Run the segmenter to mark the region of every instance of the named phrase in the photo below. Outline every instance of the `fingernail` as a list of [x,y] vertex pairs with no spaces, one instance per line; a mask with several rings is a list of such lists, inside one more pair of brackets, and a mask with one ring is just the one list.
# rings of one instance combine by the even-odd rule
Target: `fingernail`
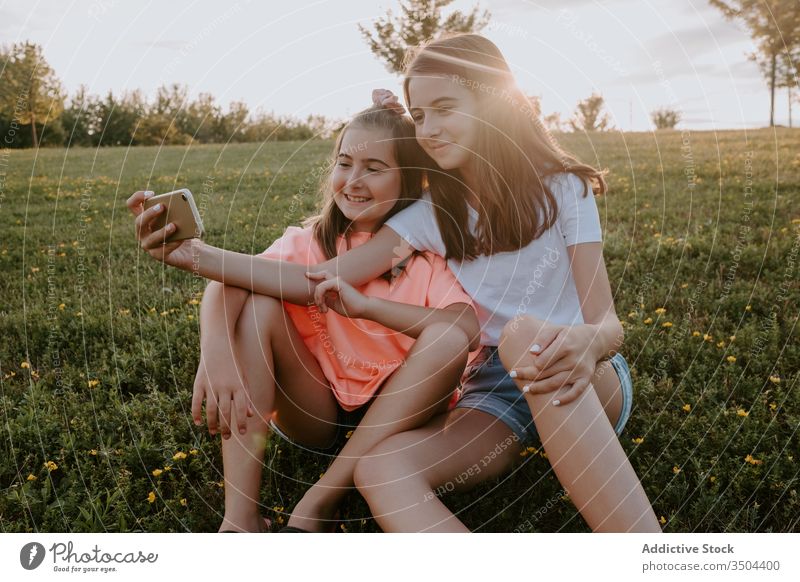
[[512,378],[517,378],[517,372],[516,370],[512,370],[509,372],[509,376]]
[[535,343],[530,347],[530,352],[537,352],[537,353],[541,351],[541,347],[539,344]]
[[162,207],[161,203],[159,203],[155,205],[154,208],[155,211],[160,211]]
[[145,191],[144,196],[147,199],[153,196],[154,194],[154,192],[152,191]]
[[551,403],[555,406],[559,406],[560,404],[560,400],[555,400]]
[[531,386],[529,385],[524,385],[522,389],[522,392],[525,393],[529,393],[531,388]]

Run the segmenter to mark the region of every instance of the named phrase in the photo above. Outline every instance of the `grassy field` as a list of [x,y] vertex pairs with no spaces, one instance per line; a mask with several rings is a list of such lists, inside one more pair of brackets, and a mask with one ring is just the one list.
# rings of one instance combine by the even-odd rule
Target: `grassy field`
[[[137,248],[124,200],[137,188],[162,192],[186,185],[199,197],[210,243],[241,252],[260,252],[290,224],[295,224],[315,209],[315,174],[332,144],[315,143],[86,150],[0,151],[0,301],[0,419],[0,531],[217,531],[224,501],[219,443],[190,421],[189,404],[199,353],[198,316],[204,281],[154,262]],[[798,468],[800,464],[800,347],[797,325],[800,296],[800,130],[754,132],[564,135],[561,142],[585,160],[609,169],[610,194],[597,199],[605,234],[605,255],[618,313],[626,328],[624,354],[631,364],[635,388],[634,411],[621,440],[667,532],[799,531]],[[461,495],[447,494],[446,501],[471,529],[482,531],[588,531],[539,451],[530,450],[512,474]],[[268,445],[261,499],[265,514],[283,520],[309,483],[325,470],[327,459],[301,452],[273,438]],[[378,531],[363,500],[352,494],[344,508],[345,531]]]

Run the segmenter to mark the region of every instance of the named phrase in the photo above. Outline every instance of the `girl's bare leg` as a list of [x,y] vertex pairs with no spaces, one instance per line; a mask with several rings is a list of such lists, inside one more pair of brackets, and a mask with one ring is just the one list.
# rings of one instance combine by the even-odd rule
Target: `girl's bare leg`
[[[554,471],[573,502],[594,532],[661,532],[660,528],[648,498],[617,437],[595,390],[588,389],[573,402],[557,407],[550,404],[559,392],[539,395],[526,393],[526,398],[532,412],[537,430]],[[532,364],[532,356],[528,351],[544,321],[525,316],[503,330],[499,351],[505,369]],[[607,389],[607,383],[618,384],[609,380],[612,374],[603,374],[599,388]],[[519,389],[527,382],[516,380]]]
[[[498,477],[510,469],[520,458],[521,447],[517,437],[505,423],[482,411],[466,409],[457,409],[436,417],[423,427],[398,434],[381,442],[357,463],[355,474],[356,486],[367,501],[378,524],[386,532],[464,532],[469,531],[437,496],[436,491],[456,492],[466,490],[485,480]],[[616,425],[621,409],[621,394],[619,380],[611,364],[606,362],[598,366],[593,382],[605,406],[605,414]]]
[[422,425],[438,412],[443,412],[464,370],[467,361],[469,340],[460,328],[446,324],[432,324],[421,333],[407,355],[406,362],[387,379],[359,425],[324,475],[306,494],[293,511],[289,524],[311,531],[324,531],[344,496],[354,487],[353,474],[357,462],[373,447],[390,436]]
[[424,427],[394,435],[381,442],[357,463],[354,476],[356,486],[369,505],[374,518],[385,532],[469,532],[468,528],[453,514],[435,494],[437,490],[450,492],[466,490],[481,482],[502,475],[520,458],[521,446],[517,437],[506,424],[490,414],[474,409],[458,408],[434,418]]
[[[263,529],[258,502],[266,440],[269,432],[268,420],[273,416],[285,432],[310,446],[326,446],[334,436],[338,407],[328,383],[316,360],[302,340],[279,299],[251,293],[244,306],[237,322],[234,346],[251,399],[254,415],[247,419],[247,430],[244,436],[233,430],[230,438],[222,441],[225,488],[225,515],[219,530],[258,531]],[[232,411],[231,427],[236,425],[235,412]]]

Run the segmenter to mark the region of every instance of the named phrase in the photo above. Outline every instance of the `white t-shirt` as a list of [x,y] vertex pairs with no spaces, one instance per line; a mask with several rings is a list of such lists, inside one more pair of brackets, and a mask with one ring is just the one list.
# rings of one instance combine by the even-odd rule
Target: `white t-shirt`
[[[568,246],[586,242],[602,242],[602,233],[598,211],[591,189],[587,184],[588,195],[584,198],[584,182],[574,174],[561,173],[545,178],[558,204],[558,221],[540,237],[518,251],[496,253],[490,256],[482,255],[471,261],[448,260],[448,265],[466,292],[473,300],[481,327],[481,344],[491,346],[498,345],[502,329],[514,316],[528,314],[540,319],[563,325],[575,325],[584,323],[579,301],[566,250]],[[429,191],[425,192],[419,200],[386,221],[387,225],[416,249],[430,251],[443,256],[447,253],[439,231]],[[474,235],[478,212],[468,205],[470,228]]]

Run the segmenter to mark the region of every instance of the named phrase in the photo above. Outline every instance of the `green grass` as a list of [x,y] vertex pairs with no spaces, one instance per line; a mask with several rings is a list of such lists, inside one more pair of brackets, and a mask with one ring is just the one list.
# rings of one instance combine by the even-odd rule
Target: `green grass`
[[[210,243],[241,252],[260,252],[290,224],[295,224],[315,209],[314,169],[326,159],[331,143],[281,143],[265,145],[49,150],[2,152],[0,192],[0,339],[0,419],[0,528],[4,531],[216,531],[223,507],[220,443],[190,421],[190,394],[199,354],[198,305],[205,282],[151,260],[137,248],[124,199],[138,188],[161,192],[187,185],[200,199]],[[609,168],[610,194],[597,199],[605,234],[605,256],[618,312],[627,332],[623,353],[631,364],[635,387],[634,414],[621,439],[666,531],[797,531],[800,402],[798,320],[800,252],[800,131],[757,132],[571,135],[563,136],[563,145],[588,162]],[[529,452],[512,474],[463,494],[448,494],[445,501],[470,528],[482,531],[588,531],[539,452]],[[268,445],[261,500],[268,515],[284,516],[325,468],[326,460],[271,439]],[[344,508],[347,531],[377,531],[364,502],[353,494]]]

